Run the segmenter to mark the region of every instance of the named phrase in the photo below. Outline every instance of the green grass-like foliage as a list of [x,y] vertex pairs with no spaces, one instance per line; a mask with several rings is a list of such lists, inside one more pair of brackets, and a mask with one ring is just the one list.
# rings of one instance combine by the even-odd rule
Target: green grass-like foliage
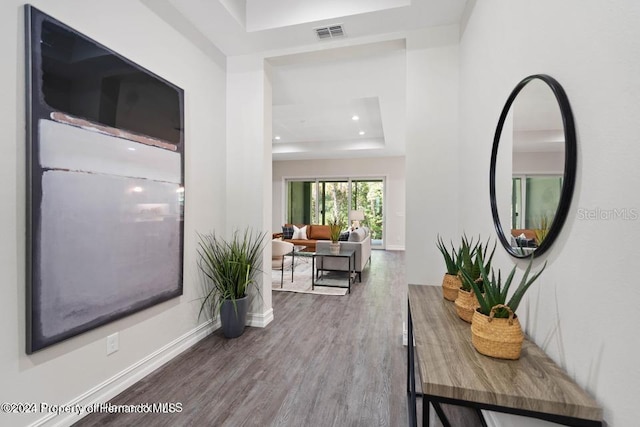
[[541,216],[539,228],[535,229],[534,230],[537,245],[540,246],[545,238],[546,238],[549,232],[549,221],[548,216],[545,215]]
[[445,261],[446,266],[447,274],[453,275],[457,275],[460,268],[462,259],[461,256],[461,252],[462,248],[460,247],[457,253],[452,242],[451,245],[451,251],[450,253],[440,235],[437,235],[437,246],[442,254]]
[[[480,312],[488,316],[492,308],[499,304],[506,305],[515,313],[524,294],[546,268],[546,261],[541,269],[530,278],[529,276],[533,261],[533,255],[520,283],[507,303],[506,301],[507,295],[515,274],[516,268],[515,265],[502,286],[500,269],[498,272],[498,279],[495,278],[495,272],[491,269],[491,279],[487,276],[487,271],[481,269],[481,274],[484,286],[484,295],[480,291],[479,285],[474,282],[469,274],[465,271],[461,270],[463,277],[471,283],[480,305]],[[501,308],[495,311],[495,318],[508,318],[508,310]],[[481,263],[483,262],[482,253],[478,254]]]
[[235,230],[230,240],[226,240],[212,232],[208,234],[198,234],[199,238],[198,247],[198,266],[204,276],[204,293],[198,317],[205,311],[212,319],[216,317],[224,300],[231,300],[237,310],[235,300],[245,296],[249,287],[255,283],[256,274],[260,271],[261,259],[266,233],[255,232],[247,228],[242,232]]
[[343,228],[344,228],[344,224],[341,222],[336,218],[335,218],[329,223],[330,231],[330,240],[334,243],[338,242],[341,233]]
[[466,276],[461,274],[462,283],[461,288],[467,292],[473,289],[470,281],[465,278],[468,276],[472,278],[475,283],[479,284],[479,288],[483,293],[483,281],[481,273],[482,269],[486,272],[491,271],[491,263],[496,249],[497,241],[494,244],[493,250],[487,259],[487,253],[490,242],[489,238],[484,246],[479,237],[477,242],[474,246],[472,238],[470,242],[465,235],[463,236],[462,249],[462,258],[461,269],[468,273]]

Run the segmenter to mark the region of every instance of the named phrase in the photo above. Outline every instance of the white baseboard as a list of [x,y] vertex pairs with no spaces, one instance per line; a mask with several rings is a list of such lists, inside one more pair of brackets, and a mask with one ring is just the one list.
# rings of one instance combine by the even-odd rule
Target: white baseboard
[[400,245],[387,245],[385,248],[386,250],[391,251],[405,251],[405,247]]
[[402,331],[402,344],[403,346],[407,346],[408,344],[408,332],[406,322],[403,322]]
[[[402,344],[403,346],[407,346],[408,344],[408,331],[407,327],[406,322],[403,322],[402,340]],[[415,348],[415,336],[413,339],[413,344]]]
[[[97,403],[105,403],[132,385],[157,369],[207,336],[213,331],[220,327],[220,323],[218,319],[214,322],[209,321],[200,325],[169,343],[153,353],[67,403],[66,405],[83,407]],[[32,423],[30,427],[50,426],[63,427],[70,426],[89,413],[83,411],[81,415],[73,414],[58,414],[52,413]]]
[[247,325],[254,327],[260,327],[264,328],[265,327],[274,320],[273,309],[271,308],[264,313],[247,313]]

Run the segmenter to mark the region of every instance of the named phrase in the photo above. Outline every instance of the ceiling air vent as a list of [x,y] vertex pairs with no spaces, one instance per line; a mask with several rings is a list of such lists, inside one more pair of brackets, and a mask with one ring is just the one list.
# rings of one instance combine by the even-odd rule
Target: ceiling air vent
[[324,40],[341,37],[344,37],[345,35],[343,28],[341,24],[336,24],[334,25],[326,26],[314,28],[314,30],[319,40]]

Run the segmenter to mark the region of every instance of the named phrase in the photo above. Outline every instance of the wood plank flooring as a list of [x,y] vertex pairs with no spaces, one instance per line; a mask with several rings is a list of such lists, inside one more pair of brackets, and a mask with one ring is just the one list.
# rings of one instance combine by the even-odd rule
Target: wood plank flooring
[[265,328],[248,328],[240,338],[228,340],[218,330],[160,369],[129,388],[112,400],[112,404],[132,404],[162,402],[182,402],[182,412],[174,414],[92,414],[79,421],[76,426],[390,426],[407,426],[406,367],[406,347],[402,346],[402,315],[406,302],[406,289],[404,252],[373,251],[371,263],[362,274],[362,283],[355,283],[349,296],[328,296],[273,292],[274,321]]

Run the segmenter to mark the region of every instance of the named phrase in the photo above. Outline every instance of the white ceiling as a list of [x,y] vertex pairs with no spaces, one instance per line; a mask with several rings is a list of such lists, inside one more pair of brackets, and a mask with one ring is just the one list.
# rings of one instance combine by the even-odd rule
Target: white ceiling
[[[404,155],[404,127],[406,64],[403,34],[411,30],[460,22],[468,0],[154,0],[139,0],[203,50],[213,56],[233,56],[264,52],[272,66],[273,110],[273,132],[282,138],[274,143],[274,159],[333,158],[386,156]],[[327,41],[318,39],[313,28],[342,23],[346,37]],[[389,41],[366,43],[378,36]],[[350,119],[355,113],[361,117],[357,124]],[[282,55],[292,51],[305,53]]]
[[564,152],[564,126],[558,102],[550,87],[543,80],[534,79],[529,82],[520,92],[514,100],[511,108],[513,112],[513,152]]
[[[270,59],[273,94],[273,135],[282,137],[279,141],[274,139],[273,155],[275,160],[315,158],[375,157],[404,155],[406,87],[406,70],[405,45],[403,40],[385,42]],[[354,115],[359,117],[358,121],[351,120]]]
[[350,140],[375,139],[381,140],[384,138],[378,97],[368,97],[370,98],[340,99],[333,103],[314,103],[278,105],[273,105],[273,125],[274,145],[283,144],[329,141],[333,142]]

